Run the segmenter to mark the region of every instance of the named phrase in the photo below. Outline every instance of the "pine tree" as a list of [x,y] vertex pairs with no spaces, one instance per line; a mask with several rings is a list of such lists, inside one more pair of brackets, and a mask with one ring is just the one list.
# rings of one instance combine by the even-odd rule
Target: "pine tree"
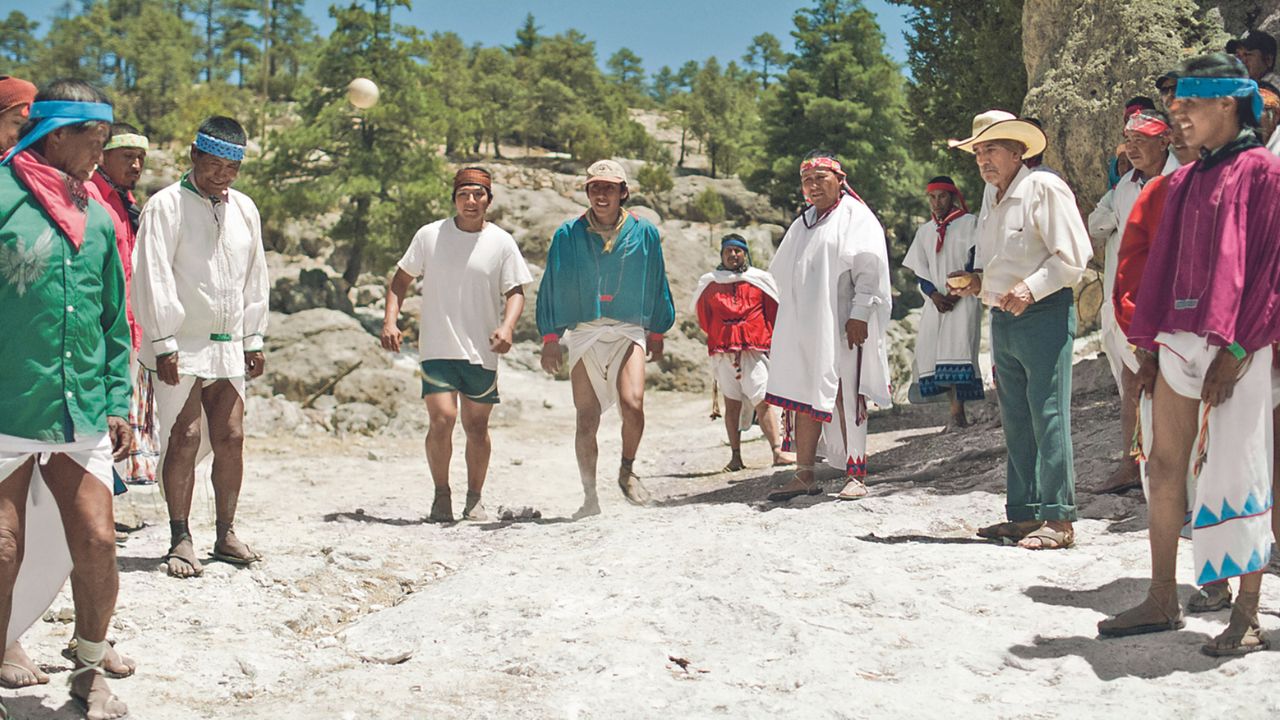
[[25,72],[25,68],[33,59],[38,47],[38,41],[34,35],[40,24],[30,19],[21,11],[13,10],[0,24],[0,57],[4,60],[10,74],[20,74]]
[[770,79],[775,73],[786,62],[786,56],[777,37],[770,33],[765,32],[754,37],[743,58],[744,62],[750,67],[758,67],[756,74],[760,81],[762,91],[768,88]]

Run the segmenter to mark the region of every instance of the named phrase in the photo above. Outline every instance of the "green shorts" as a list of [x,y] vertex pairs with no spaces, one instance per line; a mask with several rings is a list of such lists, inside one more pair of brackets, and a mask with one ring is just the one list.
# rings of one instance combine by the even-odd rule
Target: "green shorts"
[[423,376],[422,385],[422,395],[449,392],[458,392],[474,402],[486,404],[498,404],[497,372],[461,359],[432,359],[421,362]]

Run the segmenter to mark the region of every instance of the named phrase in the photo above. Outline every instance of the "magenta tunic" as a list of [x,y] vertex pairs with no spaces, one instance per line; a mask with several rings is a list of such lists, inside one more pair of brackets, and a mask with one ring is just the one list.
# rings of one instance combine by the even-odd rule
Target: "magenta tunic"
[[1223,346],[1236,342],[1251,353],[1280,339],[1280,160],[1261,147],[1254,147],[1205,167],[1204,159],[1185,166],[1169,176],[1167,200],[1138,293],[1135,314],[1128,333],[1130,342],[1152,350],[1158,333],[1184,331],[1206,338],[1211,344]]

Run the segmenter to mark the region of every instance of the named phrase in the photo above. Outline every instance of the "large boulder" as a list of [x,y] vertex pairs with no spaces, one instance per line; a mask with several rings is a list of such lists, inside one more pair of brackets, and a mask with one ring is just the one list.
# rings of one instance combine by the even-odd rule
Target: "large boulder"
[[672,217],[682,219],[693,219],[698,216],[694,208],[695,199],[708,187],[713,189],[720,197],[724,205],[727,221],[741,225],[757,223],[786,224],[785,216],[770,204],[766,196],[751,192],[738,178],[714,178],[698,175],[676,177],[673,189],[665,195],[668,214]]
[[365,403],[377,407],[389,416],[397,414],[400,406],[405,404],[416,405],[421,395],[421,384],[414,374],[401,369],[378,369],[361,367],[339,380],[334,388],[333,395],[338,403]]
[[267,359],[265,378],[276,394],[282,394],[288,399],[305,403],[316,395],[330,393],[341,378],[357,369],[376,370],[391,368],[392,362],[389,355],[380,348],[378,339],[365,331],[358,320],[341,312],[325,309],[311,309],[288,315],[272,312],[266,345]]
[[487,218],[512,234],[526,260],[539,263],[544,259],[552,237],[557,228],[566,221],[581,215],[585,209],[585,196],[580,203],[550,188],[524,189],[496,187],[494,198],[488,212]]
[[268,251],[267,256],[268,270],[272,285],[270,303],[272,310],[284,313],[292,313],[315,308],[327,308],[351,314],[354,310],[349,294],[350,286],[339,273],[320,261],[304,257],[291,257]]

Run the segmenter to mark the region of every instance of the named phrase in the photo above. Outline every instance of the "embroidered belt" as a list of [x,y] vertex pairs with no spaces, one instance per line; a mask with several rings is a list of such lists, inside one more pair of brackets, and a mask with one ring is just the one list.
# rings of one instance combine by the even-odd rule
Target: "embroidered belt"
[[228,333],[214,333],[209,336],[210,340],[218,342],[229,342],[233,340],[233,336]]

